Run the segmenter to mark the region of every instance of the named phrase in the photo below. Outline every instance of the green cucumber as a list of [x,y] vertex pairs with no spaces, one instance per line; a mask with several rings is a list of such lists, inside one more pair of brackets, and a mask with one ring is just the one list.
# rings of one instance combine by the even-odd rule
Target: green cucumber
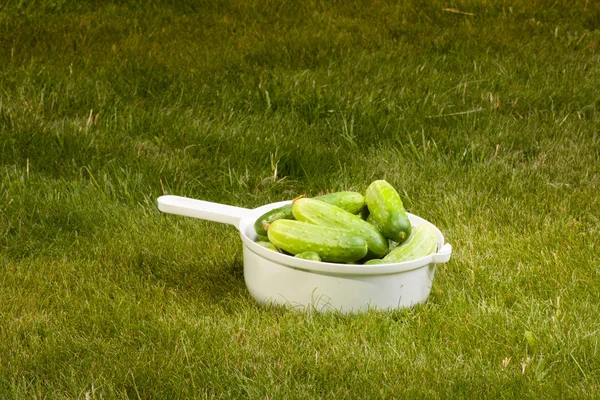
[[292,211],[292,206],[293,205],[289,204],[284,206],[271,210],[262,215],[255,221],[254,228],[257,234],[260,235],[267,236],[267,233],[269,225],[276,220],[283,219],[287,219],[289,220],[294,219]]
[[[314,199],[338,206],[352,213],[357,213],[362,209],[365,203],[365,200],[363,195],[357,192],[346,191],[342,191],[314,197]],[[284,206],[271,210],[262,215],[255,221],[254,228],[257,234],[265,236],[267,235],[268,226],[274,221],[280,219],[284,219],[293,220],[292,203]]]
[[318,253],[310,251],[306,251],[308,252],[304,252],[296,254],[295,257],[298,258],[315,261],[321,261],[321,258]]
[[274,251],[279,252],[279,249],[272,243],[268,241],[257,241],[256,243],[261,246]]
[[349,191],[341,191],[315,197],[313,199],[321,201],[337,206],[353,214],[356,214],[361,211],[365,203],[365,198],[361,193]]
[[261,235],[257,235],[256,241],[259,242],[257,241],[269,242],[268,236]]
[[385,255],[388,250],[388,240],[374,226],[363,220],[358,216],[336,206],[312,199],[308,198],[302,198],[295,201],[293,205],[293,212],[294,216],[297,220],[311,223],[316,225],[349,230],[363,237],[367,243],[369,252],[369,258],[379,258]]
[[353,262],[362,258],[367,254],[367,243],[363,237],[347,230],[317,225],[299,221],[281,219],[273,222],[268,231],[268,237],[273,244],[291,254],[295,255],[306,252],[314,252],[318,254],[323,261],[340,262]]
[[372,260],[364,264],[385,264],[409,261],[421,258],[433,253],[437,250],[437,236],[435,230],[427,224],[412,227],[412,232],[408,239],[403,243],[394,248],[392,251],[381,260]]
[[371,183],[366,191],[366,201],[371,217],[375,220],[378,226],[385,237],[398,243],[402,243],[409,237],[411,230],[411,225],[409,219],[399,195],[395,189],[387,182],[383,180],[378,180]]

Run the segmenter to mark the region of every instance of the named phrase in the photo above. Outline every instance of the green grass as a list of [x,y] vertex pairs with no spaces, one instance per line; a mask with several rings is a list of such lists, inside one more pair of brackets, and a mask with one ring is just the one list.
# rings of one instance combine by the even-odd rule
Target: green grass
[[[0,398],[371,398],[600,398],[600,369],[598,307],[600,300],[600,91],[600,9],[596,1],[462,2],[303,2],[295,7],[283,2],[71,2],[57,1],[5,2],[0,10]],[[455,249],[451,261],[438,269],[428,303],[410,309],[348,316],[294,311],[255,304],[243,282],[241,243],[233,227],[158,213],[156,197],[168,193],[251,208],[274,201],[344,189],[363,191],[374,179],[386,179],[399,189],[408,210],[435,223]]]

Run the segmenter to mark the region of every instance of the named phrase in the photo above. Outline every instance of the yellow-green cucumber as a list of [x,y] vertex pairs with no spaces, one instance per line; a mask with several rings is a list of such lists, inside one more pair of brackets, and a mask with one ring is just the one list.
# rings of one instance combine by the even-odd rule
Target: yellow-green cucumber
[[298,221],[302,221],[317,225],[335,228],[345,229],[360,235],[364,238],[368,246],[369,253],[367,258],[379,258],[384,256],[388,250],[388,240],[374,226],[363,220],[358,216],[334,205],[308,198],[302,198],[295,201],[293,205],[293,212],[294,216]]
[[311,251],[306,251],[308,252],[304,252],[296,254],[295,257],[298,258],[315,261],[321,261],[321,258],[318,253]]
[[274,244],[269,241],[257,241],[256,243],[261,246],[274,251],[279,252],[279,250]]
[[[361,193],[349,191],[341,191],[315,197],[313,198],[327,203],[332,204],[344,209],[349,212],[353,213],[357,213],[361,211],[365,203],[364,197]],[[291,203],[290,204],[269,211],[259,217],[254,224],[254,228],[257,234],[266,236],[269,224],[278,219],[294,219]]]
[[401,262],[409,261],[421,258],[433,253],[437,250],[437,236],[435,230],[427,224],[412,227],[412,233],[404,243],[400,244],[392,250],[382,259],[376,259],[365,262],[365,265],[398,263]]
[[268,232],[268,237],[273,244],[278,247],[293,255],[308,252],[316,252],[323,261],[340,262],[353,262],[362,258],[367,254],[367,243],[364,238],[360,235],[344,229],[316,225],[305,222],[293,220],[280,219],[273,222],[270,226]]
[[398,243],[402,243],[409,237],[411,230],[411,224],[400,197],[396,190],[385,180],[378,180],[371,183],[367,188],[365,197],[367,206],[370,212],[369,218],[372,218],[385,237]]

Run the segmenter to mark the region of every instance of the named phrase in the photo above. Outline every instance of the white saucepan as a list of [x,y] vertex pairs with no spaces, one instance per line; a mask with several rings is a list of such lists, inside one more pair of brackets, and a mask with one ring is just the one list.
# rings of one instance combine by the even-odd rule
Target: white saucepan
[[416,215],[408,214],[412,226],[430,224],[436,232],[438,239],[438,252],[425,257],[406,262],[370,266],[319,262],[297,258],[270,250],[255,243],[257,235],[253,227],[255,220],[267,211],[291,203],[287,201],[268,204],[255,209],[249,209],[177,196],[167,195],[158,198],[158,209],[163,212],[234,225],[239,230],[243,245],[244,276],[246,285],[252,297],[261,303],[274,303],[303,309],[308,307],[320,311],[335,310],[347,313],[354,313],[371,309],[387,310],[408,307],[425,302],[428,298],[437,264],[446,262],[451,258],[452,246],[444,241],[443,235],[434,225]]

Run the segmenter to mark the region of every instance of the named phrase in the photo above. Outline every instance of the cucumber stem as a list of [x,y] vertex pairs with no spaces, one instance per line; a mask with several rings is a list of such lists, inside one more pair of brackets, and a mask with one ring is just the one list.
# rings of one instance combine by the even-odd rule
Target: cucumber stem
[[305,197],[305,195],[303,194],[298,196],[292,200],[292,204],[298,200],[299,199]]

